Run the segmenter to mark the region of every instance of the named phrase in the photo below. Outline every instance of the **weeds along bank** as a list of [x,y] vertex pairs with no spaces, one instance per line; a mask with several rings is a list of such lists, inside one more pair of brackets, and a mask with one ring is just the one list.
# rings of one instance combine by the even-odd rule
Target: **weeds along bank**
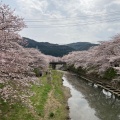
[[120,80],[120,46],[120,35],[116,35],[116,36],[112,38],[112,40],[104,42],[100,42],[102,43],[98,46],[90,48],[88,51],[82,51],[72,52],[65,56],[63,56],[62,61],[63,59],[66,63],[67,62],[68,69],[72,70],[73,71],[78,73],[79,74],[88,76],[94,78],[98,78],[106,80],[108,80],[108,82],[112,82],[117,81],[117,85],[119,86]]

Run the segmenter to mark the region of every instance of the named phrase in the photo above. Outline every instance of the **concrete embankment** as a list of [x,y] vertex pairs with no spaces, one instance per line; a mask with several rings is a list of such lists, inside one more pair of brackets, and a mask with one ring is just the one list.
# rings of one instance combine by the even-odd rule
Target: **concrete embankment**
[[120,97],[120,90],[114,88],[108,83],[102,82],[104,81],[98,81],[100,80],[97,81],[89,79],[83,76],[78,76],[81,78],[93,84],[93,85],[96,84],[97,86],[102,88],[110,92],[118,97]]

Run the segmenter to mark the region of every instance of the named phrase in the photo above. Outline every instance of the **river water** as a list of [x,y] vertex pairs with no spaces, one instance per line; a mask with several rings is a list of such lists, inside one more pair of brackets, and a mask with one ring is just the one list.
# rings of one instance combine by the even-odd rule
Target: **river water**
[[74,75],[69,74],[71,73],[66,73],[63,77],[63,85],[68,87],[70,88],[71,96],[68,100],[68,106],[70,107],[70,111],[69,115],[71,119],[72,120],[120,120],[120,100],[110,93],[102,89],[97,87],[96,85],[93,86],[89,83],[81,79]]

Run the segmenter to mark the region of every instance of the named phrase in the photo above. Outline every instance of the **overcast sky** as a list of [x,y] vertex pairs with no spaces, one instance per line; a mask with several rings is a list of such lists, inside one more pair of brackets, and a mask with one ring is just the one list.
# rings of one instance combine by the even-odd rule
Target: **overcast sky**
[[97,43],[97,41],[103,41],[111,39],[111,37],[119,33],[120,33],[120,0],[2,0],[3,2],[4,3],[9,4],[11,8],[16,10],[16,14],[24,18],[25,21],[28,26],[28,28],[26,28],[20,33],[22,36],[30,38],[40,42],[48,42],[62,44],[70,43],[75,42],[88,42]]

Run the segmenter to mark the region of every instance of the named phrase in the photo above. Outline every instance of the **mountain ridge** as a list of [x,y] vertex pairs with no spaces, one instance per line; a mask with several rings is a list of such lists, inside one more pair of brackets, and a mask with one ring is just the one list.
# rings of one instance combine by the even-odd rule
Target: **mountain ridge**
[[46,42],[38,42],[34,40],[29,38],[23,37],[23,40],[26,41],[27,41],[27,46],[25,46],[23,47],[30,48],[36,48],[38,49],[43,53],[47,55],[51,55],[57,57],[61,57],[68,54],[69,52],[83,50],[88,50],[90,47],[98,45],[99,44],[94,44],[87,42],[81,42],[73,43],[62,45],[52,43]]
[[68,46],[75,49],[75,50],[79,51],[80,49],[80,51],[87,50],[91,47],[99,45],[100,44],[96,44],[88,42],[78,42],[74,43],[67,44],[67,46]]

